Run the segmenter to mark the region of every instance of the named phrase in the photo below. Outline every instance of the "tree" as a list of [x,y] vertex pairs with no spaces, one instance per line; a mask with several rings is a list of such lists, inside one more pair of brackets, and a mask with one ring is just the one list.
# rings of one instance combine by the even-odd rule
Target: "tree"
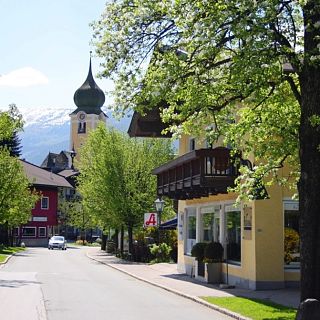
[[120,229],[124,226],[128,229],[129,249],[132,253],[133,235],[133,229],[138,226],[143,226],[143,221],[144,213],[153,210],[156,191],[156,177],[150,174],[152,169],[166,162],[172,158],[171,142],[157,139],[147,140],[131,139],[126,135],[112,129],[107,129],[102,125],[90,134],[86,143],[80,152],[81,157],[81,161],[78,165],[81,174],[78,181],[78,189],[83,199],[83,206],[90,212],[95,214],[101,225],[108,226]]
[[[0,149],[0,212],[0,225],[4,225],[6,230],[28,222],[31,215],[31,210],[38,199],[36,192],[32,190],[29,182],[24,173],[20,160],[15,157],[10,156],[10,152],[7,148],[2,146]],[[12,137],[14,132],[20,128],[22,124],[20,116],[15,108],[10,108],[9,112],[0,112],[0,140],[4,140]]]
[[0,142],[0,146],[6,147],[9,151],[10,152],[10,156],[14,156],[19,157],[21,154],[21,140],[18,135],[17,132],[14,132],[12,136],[8,139],[1,140]]
[[[251,137],[239,143],[244,152],[253,151],[258,159],[268,161],[245,174],[261,178],[266,177],[288,162],[292,167],[291,176],[298,180],[301,245],[301,301],[310,298],[320,299],[320,274],[318,270],[320,263],[320,204],[316,190],[320,188],[320,133],[319,129],[320,121],[320,76],[320,3],[315,0],[279,0],[257,1],[246,0],[186,1],[181,0],[156,2],[149,0],[115,0],[107,4],[101,18],[93,24],[97,55],[104,57],[102,76],[113,77],[116,83],[115,96],[115,106],[119,109],[143,109],[158,106],[160,101],[166,101],[169,106],[162,108],[162,119],[171,123],[171,129],[178,133],[197,133],[206,126],[212,125],[207,131],[208,138],[214,139],[219,135],[229,136],[237,148],[240,136]],[[245,124],[236,134],[235,125],[225,126],[223,122],[232,123],[235,117]],[[146,66],[151,58],[151,62],[146,72]]]
[[73,200],[60,202],[59,209],[63,215],[64,223],[75,227],[80,229],[80,235],[83,245],[86,238],[86,230],[97,226],[97,223],[95,219],[93,214],[87,210],[83,205],[80,197],[75,197]]

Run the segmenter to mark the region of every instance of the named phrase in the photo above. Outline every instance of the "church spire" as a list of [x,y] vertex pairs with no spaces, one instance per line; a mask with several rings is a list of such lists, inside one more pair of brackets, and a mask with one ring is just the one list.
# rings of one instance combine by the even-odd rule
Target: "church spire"
[[103,92],[96,83],[94,79],[92,74],[92,70],[91,55],[92,51],[90,51],[89,71],[87,77],[85,81],[79,89],[77,89],[74,95],[74,101],[78,109],[73,112],[77,113],[82,110],[88,114],[99,114],[102,112],[101,109],[105,101],[105,96]]

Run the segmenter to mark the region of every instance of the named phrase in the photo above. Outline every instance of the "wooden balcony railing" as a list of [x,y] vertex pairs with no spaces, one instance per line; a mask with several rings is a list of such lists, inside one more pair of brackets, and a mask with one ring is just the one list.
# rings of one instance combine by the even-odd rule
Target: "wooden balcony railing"
[[227,188],[234,185],[234,180],[238,174],[238,168],[232,162],[229,149],[223,147],[219,147],[214,149],[201,149],[192,151],[177,158],[153,170],[153,174],[157,175],[157,192],[159,196],[168,196],[169,198],[178,200],[191,199],[222,193],[227,193]]

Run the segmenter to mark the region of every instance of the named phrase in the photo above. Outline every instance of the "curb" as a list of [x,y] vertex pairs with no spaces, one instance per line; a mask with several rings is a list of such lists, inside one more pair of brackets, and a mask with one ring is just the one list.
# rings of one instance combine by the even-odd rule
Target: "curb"
[[198,297],[192,296],[177,290],[169,288],[146,279],[140,277],[134,274],[120,268],[116,267],[113,265],[102,261],[91,256],[90,255],[88,251],[87,250],[86,255],[87,257],[101,264],[103,264],[109,267],[119,271],[132,277],[136,279],[152,285],[158,287],[167,291],[188,299],[219,312],[226,315],[238,320],[253,320],[250,318],[245,317],[226,309],[220,307],[209,303],[205,301]]
[[12,254],[7,256],[5,260],[2,262],[0,262],[0,267],[1,267],[7,263],[14,254],[15,256],[15,253]]

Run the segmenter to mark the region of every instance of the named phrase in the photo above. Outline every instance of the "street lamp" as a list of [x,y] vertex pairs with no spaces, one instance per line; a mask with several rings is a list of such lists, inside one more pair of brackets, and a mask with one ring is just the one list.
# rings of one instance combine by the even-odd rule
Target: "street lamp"
[[71,169],[74,170],[74,159],[76,155],[76,150],[75,152],[74,145],[71,151],[69,151],[71,159]]
[[161,219],[161,215],[163,211],[164,207],[164,203],[166,203],[161,198],[157,198],[159,199],[155,200],[155,207],[157,212],[158,218],[158,244],[160,244],[160,231]]

